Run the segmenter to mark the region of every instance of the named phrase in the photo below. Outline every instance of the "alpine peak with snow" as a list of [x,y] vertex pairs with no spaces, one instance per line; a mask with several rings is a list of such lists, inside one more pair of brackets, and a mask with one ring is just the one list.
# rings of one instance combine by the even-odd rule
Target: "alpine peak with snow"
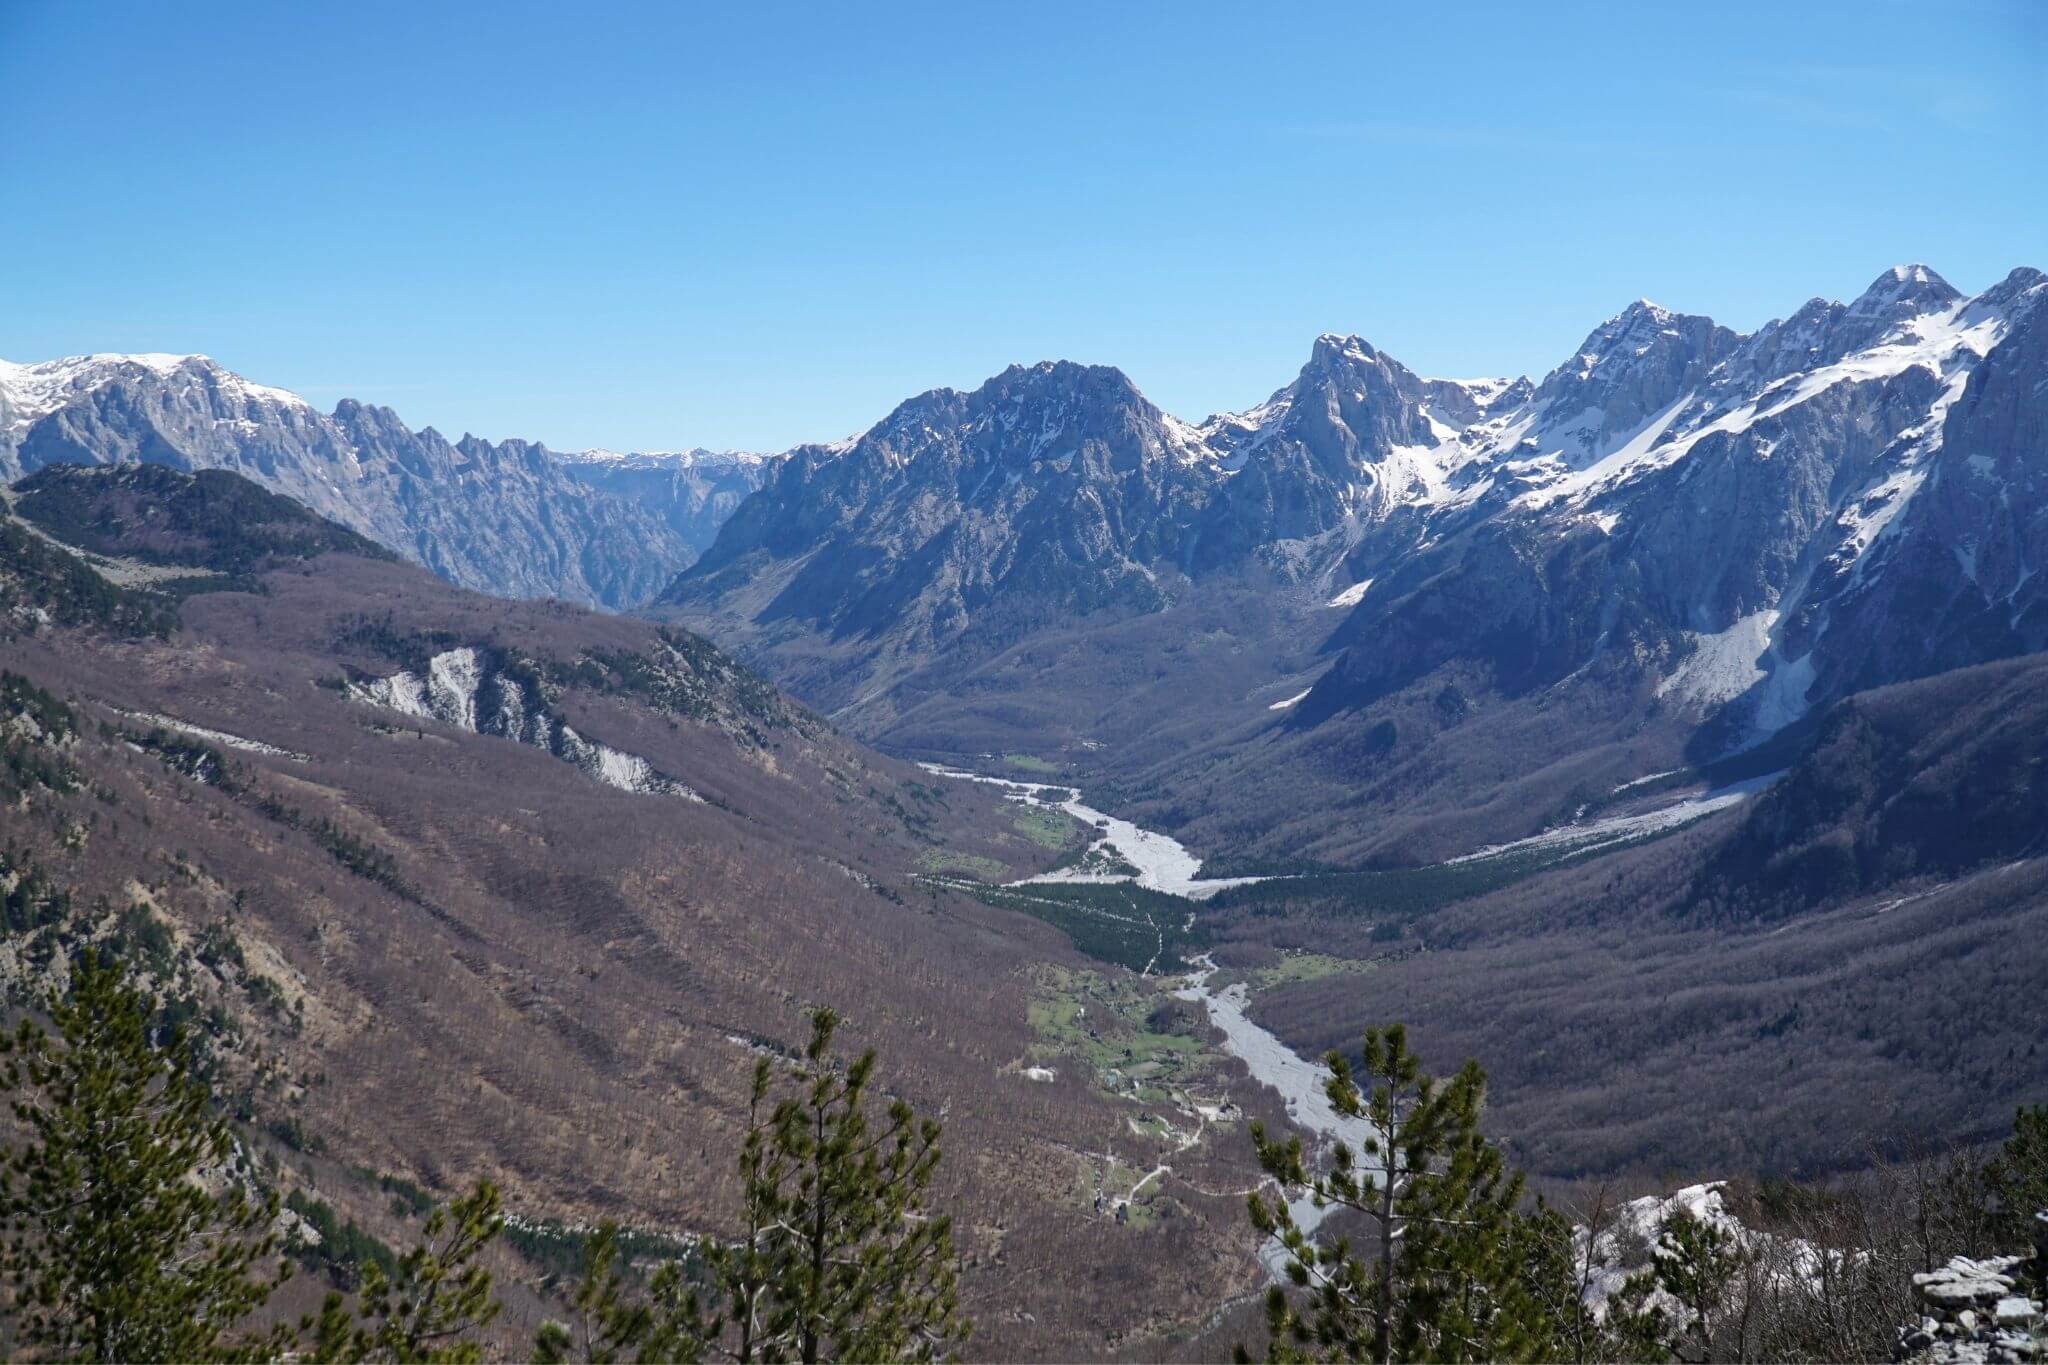
[[1190,425],[1152,407],[1119,371],[1061,363],[1012,368],[971,394],[940,390],[913,399],[848,445],[800,447],[663,597],[663,608],[729,637],[812,700],[870,732],[940,750],[943,738],[901,729],[905,706],[1033,630],[1073,628],[1096,613],[1154,612],[1248,584],[1273,597],[1350,608],[1318,633],[1324,667],[1288,724],[1361,709],[1449,667],[1478,669],[1499,693],[1515,697],[1611,666],[1642,678],[1655,705],[1721,721],[1727,744],[1745,743],[1853,690],[2044,647],[2038,433],[2042,275],[2028,268],[1967,299],[1926,265],[1889,268],[1849,304],[1817,299],[1747,334],[1639,299],[1593,329],[1578,350],[1539,381],[1425,379],[1358,336],[1319,336],[1298,377],[1256,408]]

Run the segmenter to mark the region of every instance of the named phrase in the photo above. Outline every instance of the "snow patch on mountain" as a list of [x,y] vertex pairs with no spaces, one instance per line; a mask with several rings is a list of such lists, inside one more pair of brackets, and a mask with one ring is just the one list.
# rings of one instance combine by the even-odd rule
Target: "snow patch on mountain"
[[1752,736],[1766,736],[1801,718],[1809,708],[1806,697],[1816,678],[1816,664],[1810,651],[1796,659],[1785,659],[1780,652],[1776,632],[1781,613],[1773,608],[1746,615],[1721,632],[1687,634],[1693,648],[1675,670],[1657,683],[1656,696],[1673,698],[1704,711],[1744,698],[1749,709],[1748,723]]
[[1367,578],[1348,587],[1330,598],[1324,605],[1328,608],[1348,608],[1353,607],[1363,600],[1374,580]]

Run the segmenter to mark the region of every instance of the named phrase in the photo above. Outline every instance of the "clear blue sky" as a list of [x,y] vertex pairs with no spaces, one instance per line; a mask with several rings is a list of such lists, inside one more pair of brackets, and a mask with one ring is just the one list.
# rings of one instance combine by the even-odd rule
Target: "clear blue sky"
[[326,404],[345,394],[394,406],[411,424],[576,445],[776,447],[851,433],[925,387],[972,385],[1009,362],[1061,357],[1120,365],[1159,404],[1188,418],[1253,403],[1294,374],[1318,331],[1357,331],[1426,374],[1541,372],[1638,294],[1748,328],[1817,294],[1850,297],[1889,263],[1922,259],[1973,292],[2022,262],[2048,268],[2048,3],[1381,4],[774,4],[142,3],[0,0],[0,356],[21,361],[95,350],[197,351]]

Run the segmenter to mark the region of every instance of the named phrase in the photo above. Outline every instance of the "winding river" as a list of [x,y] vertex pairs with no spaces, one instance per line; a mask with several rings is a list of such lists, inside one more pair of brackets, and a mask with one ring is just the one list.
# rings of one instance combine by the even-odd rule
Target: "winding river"
[[1168,835],[1142,828],[1084,804],[1078,790],[1068,785],[1026,782],[978,774],[933,763],[923,763],[918,766],[936,775],[997,786],[1023,804],[1060,810],[1096,830],[1099,836],[1091,851],[1107,849],[1136,870],[1135,874],[1082,872],[1072,869],[1057,869],[1020,880],[1010,885],[1061,883],[1127,883],[1200,902],[1228,888],[1268,879],[1263,877],[1200,878],[1201,859]]
[[[1319,1149],[1340,1140],[1361,1154],[1369,1125],[1338,1114],[1325,1092],[1326,1069],[1321,1062],[1304,1058],[1248,1015],[1248,989],[1242,981],[1219,990],[1209,985],[1218,968],[1206,957],[1173,993],[1177,998],[1202,1004],[1213,1024],[1223,1033],[1225,1052],[1244,1061],[1253,1079],[1278,1093],[1293,1124]],[[1095,848],[1108,848],[1137,871],[1132,876],[1058,870],[1026,879],[1013,885],[1055,882],[1126,882],[1199,901],[1230,887],[1264,879],[1259,877],[1202,879],[1199,858],[1174,839],[1087,806],[1073,787],[991,777],[928,763],[920,766],[937,775],[999,786],[1026,804],[1060,809],[1101,833]],[[1326,1216],[1305,1194],[1289,1202],[1290,1213],[1299,1229],[1312,1234]],[[1276,1280],[1283,1274],[1288,1256],[1275,1238],[1260,1251],[1261,1263]]]
[[[1306,1134],[1306,1144],[1313,1149],[1326,1148],[1332,1141],[1342,1141],[1361,1157],[1370,1125],[1338,1113],[1326,1093],[1327,1068],[1320,1062],[1307,1060],[1249,1017],[1247,987],[1241,981],[1218,991],[1208,984],[1218,968],[1206,957],[1197,960],[1201,965],[1174,994],[1176,998],[1202,1003],[1212,1023],[1225,1035],[1224,1051],[1244,1061],[1253,1079],[1280,1094],[1291,1122]],[[1289,1211],[1297,1227],[1312,1235],[1329,1211],[1317,1208],[1308,1194],[1289,1200]],[[1275,1282],[1283,1276],[1289,1256],[1275,1238],[1260,1249],[1260,1261]]]

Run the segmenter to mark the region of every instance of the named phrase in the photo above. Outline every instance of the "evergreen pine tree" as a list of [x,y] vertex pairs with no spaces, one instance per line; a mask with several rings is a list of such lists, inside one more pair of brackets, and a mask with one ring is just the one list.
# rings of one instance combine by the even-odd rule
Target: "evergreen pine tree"
[[1992,1206],[1993,1234],[2002,1250],[2019,1251],[2029,1246],[2035,1212],[2048,1210],[2048,1105],[2019,1108],[2015,1115],[2014,1132],[1984,1171],[1984,1184]]
[[266,1355],[264,1342],[233,1342],[230,1333],[261,1306],[289,1270],[267,1278],[256,1269],[274,1250],[275,1200],[251,1200],[232,1170],[235,1147],[228,1127],[209,1107],[206,1086],[190,1069],[186,1040],[180,1029],[153,1030],[154,1001],[127,981],[120,966],[87,949],[72,968],[69,994],[53,993],[47,1006],[55,1038],[25,1020],[6,1047],[4,1079],[27,1143],[9,1153],[0,1174],[0,1270],[15,1323],[10,1348],[90,1361],[191,1360]]
[[621,1267],[617,1225],[607,1221],[586,1242],[583,1275],[571,1301],[576,1315],[570,1323],[547,1322],[537,1336],[535,1358],[542,1365],[559,1365],[572,1361],[609,1365],[619,1362],[694,1362],[703,1358],[719,1324],[705,1309],[699,1289],[687,1282],[675,1261],[662,1265],[651,1278],[645,1298],[636,1292]]
[[[1298,1136],[1280,1142],[1254,1123],[1252,1135],[1261,1165],[1282,1187],[1281,1198],[1248,1197],[1251,1219],[1260,1232],[1281,1242],[1296,1297],[1276,1286],[1268,1298],[1269,1353],[1272,1359],[1473,1360],[1550,1355],[1556,1320],[1543,1306],[1559,1297],[1559,1286],[1532,1284],[1531,1274],[1564,1273],[1566,1261],[1542,1254],[1542,1227],[1517,1213],[1523,1185],[1477,1128],[1485,1076],[1471,1061],[1446,1083],[1423,1074],[1398,1025],[1365,1036],[1363,1088],[1342,1055],[1331,1053],[1326,1091],[1338,1114],[1366,1125],[1362,1152],[1337,1142],[1328,1173],[1310,1171]],[[1341,1206],[1368,1219],[1371,1241],[1362,1256],[1341,1236],[1319,1245],[1295,1225],[1286,1196],[1305,1189],[1320,1207]]]
[[586,1249],[585,1271],[572,1300],[576,1321],[544,1326],[535,1353],[547,1361],[695,1360],[713,1355],[741,1362],[937,1359],[963,1343],[972,1327],[957,1312],[957,1266],[948,1219],[923,1208],[939,1158],[940,1127],[897,1099],[878,1123],[868,1112],[875,1056],[871,1051],[842,1069],[830,1057],[838,1018],[823,1009],[812,1016],[812,1038],[795,1068],[762,1059],[756,1069],[739,1163],[742,1180],[741,1230],[734,1242],[703,1245],[704,1283],[695,1283],[673,1262],[657,1270],[644,1297],[629,1285],[618,1263],[615,1229],[601,1229]]
[[1716,1334],[1743,1265],[1743,1251],[1734,1234],[1681,1208],[1667,1218],[1653,1253],[1652,1272],[1657,1286],[1679,1303],[1685,1315],[1670,1347],[1679,1360],[1703,1362],[1712,1358]]
[[647,1336],[652,1326],[652,1312],[646,1304],[630,1297],[619,1263],[616,1223],[605,1222],[585,1244],[583,1275],[571,1299],[576,1316],[570,1323],[545,1322],[536,1339],[535,1360],[541,1365],[559,1365],[570,1360],[605,1365],[628,1359]]
[[374,1262],[366,1263],[355,1312],[351,1315],[341,1294],[329,1294],[318,1317],[300,1325],[309,1341],[304,1358],[316,1362],[392,1362],[396,1365],[462,1365],[482,1359],[478,1333],[495,1318],[501,1306],[492,1293],[492,1274],[478,1259],[503,1228],[500,1197],[494,1185],[486,1179],[470,1194],[430,1213],[419,1244],[399,1260],[396,1275],[387,1275]]
[[780,1233],[784,1225],[785,1201],[784,1187],[790,1178],[791,1157],[772,1138],[777,1126],[767,1121],[773,1112],[774,1064],[765,1056],[757,1062],[750,1094],[748,1128],[741,1147],[742,1221],[739,1238],[733,1244],[709,1246],[708,1252],[733,1359],[744,1363],[773,1357],[779,1339],[789,1334],[793,1314],[775,1303],[772,1294],[783,1249]]
[[798,1070],[796,1091],[775,1106],[750,1200],[779,1215],[771,1236],[775,1326],[787,1335],[796,1358],[808,1364],[823,1359],[928,1359],[943,1355],[970,1330],[957,1311],[957,1268],[948,1216],[926,1214],[921,1206],[940,1158],[938,1122],[918,1118],[906,1101],[894,1100],[879,1125],[869,1119],[868,1091],[877,1058],[871,1050],[841,1070],[829,1057],[838,1019],[830,1010],[819,1010]]
[[1645,1268],[1628,1277],[1620,1287],[1608,1296],[1601,1326],[1601,1360],[1660,1362],[1672,1359],[1668,1344],[1671,1322],[1663,1307],[1655,1266]]

